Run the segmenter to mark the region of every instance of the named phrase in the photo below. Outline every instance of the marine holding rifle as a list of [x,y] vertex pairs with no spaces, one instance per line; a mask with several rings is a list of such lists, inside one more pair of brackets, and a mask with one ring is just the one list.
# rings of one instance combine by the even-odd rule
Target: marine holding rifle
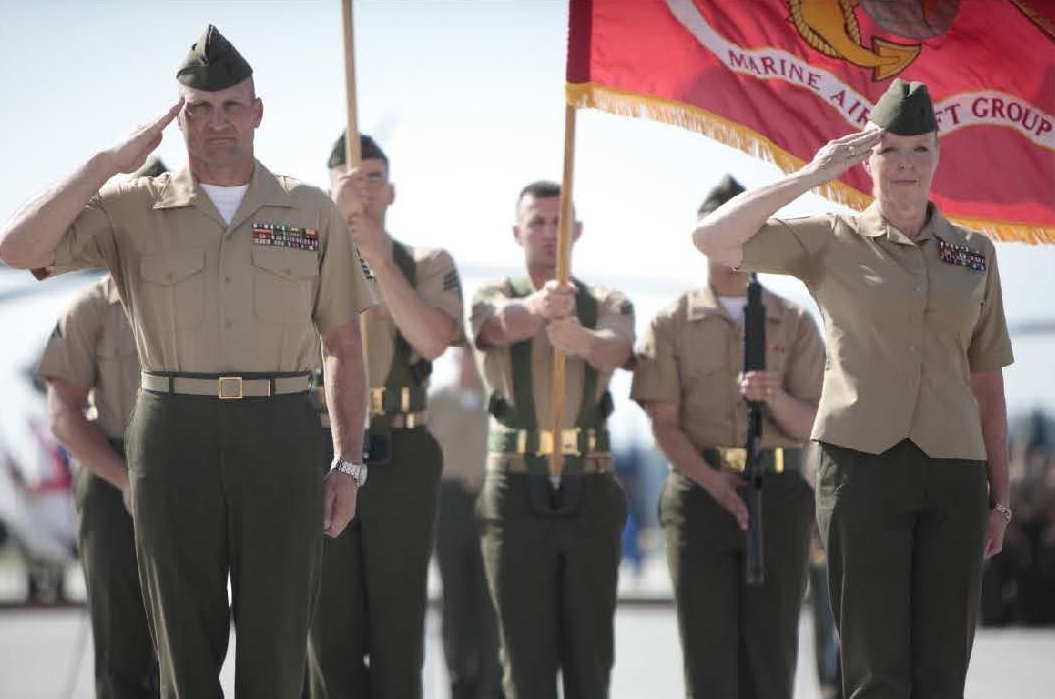
[[[807,579],[807,554],[814,512],[812,491],[801,473],[800,446],[809,436],[821,390],[824,351],[817,327],[805,310],[764,290],[766,370],[743,373],[743,335],[748,276],[710,259],[708,284],[687,293],[655,316],[639,346],[631,395],[649,415],[655,440],[673,467],[660,501],[660,520],[666,535],[668,563],[676,600],[687,696],[726,699],[742,697],[792,698],[797,655],[798,619]],[[748,510],[741,491],[748,429],[748,401],[757,401],[762,409],[759,461],[764,485],[761,523],[765,569],[762,584],[747,585],[745,556]],[[704,216],[744,189],[728,175],[709,195],[698,211]]]
[[[506,699],[557,699],[556,677],[560,671],[566,699],[600,699],[607,696],[613,657],[613,624],[622,532],[627,512],[626,496],[613,474],[606,420],[612,404],[606,389],[613,370],[630,360],[634,338],[633,307],[622,293],[578,282],[562,284],[555,280],[561,187],[557,183],[537,182],[525,187],[518,198],[513,236],[525,253],[526,275],[485,285],[475,297],[471,319],[474,342],[482,354],[484,375],[492,391],[489,407],[492,415],[487,473],[477,505],[486,573],[500,624]],[[551,424],[554,347],[567,356],[561,433],[554,436]],[[563,476],[551,480],[547,462],[555,448],[563,453]],[[573,236],[577,239],[582,226],[576,221]]]

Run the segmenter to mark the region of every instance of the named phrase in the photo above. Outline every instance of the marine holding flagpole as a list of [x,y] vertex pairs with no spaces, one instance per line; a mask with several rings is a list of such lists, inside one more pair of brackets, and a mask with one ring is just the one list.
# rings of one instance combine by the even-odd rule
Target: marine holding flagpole
[[[825,325],[828,360],[812,439],[818,441],[817,516],[828,555],[832,607],[842,640],[844,695],[864,699],[963,695],[978,608],[982,560],[1000,551],[1010,518],[1006,413],[1002,369],[1013,362],[994,245],[988,237],[950,223],[928,199],[941,147],[932,103],[925,84],[896,79],[874,106],[866,129],[827,142],[807,165],[771,185],[744,192],[701,219],[692,237],[697,247],[712,260],[740,270],[792,274],[804,282],[819,305]],[[832,214],[792,219],[772,218],[779,208],[861,164],[872,179],[875,203],[857,215]]]

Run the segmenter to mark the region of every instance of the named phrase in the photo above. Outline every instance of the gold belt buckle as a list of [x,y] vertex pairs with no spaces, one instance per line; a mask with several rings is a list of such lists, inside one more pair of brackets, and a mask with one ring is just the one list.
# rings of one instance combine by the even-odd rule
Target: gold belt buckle
[[720,450],[723,464],[737,471],[744,471],[746,467],[747,452],[746,448],[736,447],[738,448],[728,448]]
[[421,418],[420,413],[404,413],[404,429],[413,429],[421,424]]
[[581,455],[578,445],[578,440],[579,428],[570,428],[561,430],[561,451],[563,455],[577,456]]
[[372,388],[370,391],[370,405],[371,413],[375,415],[381,414],[385,411],[383,409],[384,389],[382,388]]
[[554,436],[552,430],[539,430],[538,445],[536,452],[536,456],[542,456],[552,454],[554,450]]
[[401,412],[406,413],[410,412],[410,387],[402,387],[400,392],[401,408]]
[[224,400],[234,400],[243,398],[243,380],[241,376],[220,376],[218,379],[217,394],[219,399]]

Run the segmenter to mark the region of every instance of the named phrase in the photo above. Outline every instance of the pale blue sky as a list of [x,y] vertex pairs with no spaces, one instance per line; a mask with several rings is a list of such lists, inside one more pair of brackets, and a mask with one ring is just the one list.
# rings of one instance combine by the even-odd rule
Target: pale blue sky
[[[266,106],[257,141],[257,157],[274,170],[325,186],[325,161],[344,120],[343,70],[339,3],[334,0],[268,1],[182,1],[0,0],[0,203],[0,217],[5,218],[25,200],[72,170],[77,164],[167,108],[176,98],[175,69],[208,22],[216,25],[254,66],[258,91]],[[509,230],[516,192],[528,181],[561,176],[567,3],[563,0],[355,0],[360,126],[376,135],[391,158],[398,199],[389,216],[389,229],[407,242],[447,247],[468,272],[502,274],[522,259]],[[617,283],[637,301],[640,325],[660,305],[702,280],[705,264],[688,241],[696,207],[705,192],[728,170],[750,187],[776,179],[777,169],[699,135],[672,126],[580,110],[574,189],[585,234],[577,247],[574,268],[582,276]],[[1055,268],[1055,248],[998,245],[1009,319],[1055,318],[1045,285]],[[1055,382],[1048,357],[1055,348],[1055,336],[1045,339],[1015,338],[1019,363],[1008,372],[1009,400],[1018,409],[1043,401],[1055,411]],[[171,126],[158,152],[172,168],[185,162],[181,134]],[[819,197],[806,196],[785,213],[813,213],[834,208]],[[768,284],[802,301],[804,291],[796,283],[770,278]]]

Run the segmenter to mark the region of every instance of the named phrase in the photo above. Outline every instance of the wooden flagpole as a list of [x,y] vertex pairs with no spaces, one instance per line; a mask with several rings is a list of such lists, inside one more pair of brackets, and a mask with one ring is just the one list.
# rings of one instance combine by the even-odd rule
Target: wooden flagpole
[[[576,108],[569,104],[565,104],[565,130],[563,176],[561,187],[561,195],[555,276],[558,283],[564,284],[570,282],[570,254],[574,221],[573,202],[573,190]],[[554,349],[552,384],[553,451],[549,461],[549,473],[555,486],[563,470],[563,427],[564,397],[566,378],[566,356],[562,351]]]
[[[346,166],[349,170],[361,164],[361,146],[357,120],[357,100],[354,52],[354,32],[352,0],[342,0],[342,20],[346,92]],[[369,331],[367,310],[361,313],[359,319],[364,372],[366,379],[366,421],[368,426],[371,418],[371,392]]]
[[354,50],[354,36],[352,0],[342,0],[343,34],[344,41],[346,96],[347,127],[346,136],[346,155],[347,167],[351,169],[359,165],[361,160],[360,140],[358,136],[357,113],[357,101]]

